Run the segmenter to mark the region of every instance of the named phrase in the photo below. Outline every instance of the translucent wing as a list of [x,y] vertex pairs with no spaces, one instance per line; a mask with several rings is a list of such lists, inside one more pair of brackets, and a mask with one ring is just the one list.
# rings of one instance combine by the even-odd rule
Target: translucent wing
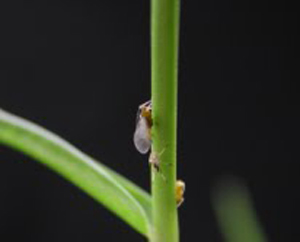
[[142,117],[137,120],[136,127],[134,134],[134,144],[136,148],[140,153],[145,154],[148,152],[151,147],[151,141],[149,135],[150,130],[149,129],[146,119]]

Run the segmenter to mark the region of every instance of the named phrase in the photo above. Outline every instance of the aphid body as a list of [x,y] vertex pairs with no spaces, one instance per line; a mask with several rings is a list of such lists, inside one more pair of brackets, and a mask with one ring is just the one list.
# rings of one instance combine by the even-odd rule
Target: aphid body
[[136,128],[134,134],[134,144],[136,148],[140,153],[145,154],[150,150],[151,146],[151,128],[152,124],[151,111],[152,111],[151,100],[147,102],[140,105],[137,113],[136,124]]
[[159,166],[160,164],[158,155],[153,151],[151,151],[149,158],[149,163],[154,167],[157,172],[161,171],[160,170],[160,166]]
[[182,180],[177,180],[175,186],[175,196],[177,207],[178,207],[182,204],[184,200],[185,184]]

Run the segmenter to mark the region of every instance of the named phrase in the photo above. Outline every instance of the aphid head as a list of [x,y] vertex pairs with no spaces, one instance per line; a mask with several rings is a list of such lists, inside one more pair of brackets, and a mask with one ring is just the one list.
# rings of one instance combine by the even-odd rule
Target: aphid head
[[152,111],[152,104],[150,99],[149,101],[148,101],[144,103],[139,106],[138,116],[141,118],[146,118],[147,121],[149,126],[151,127],[152,125],[152,119],[151,115]]

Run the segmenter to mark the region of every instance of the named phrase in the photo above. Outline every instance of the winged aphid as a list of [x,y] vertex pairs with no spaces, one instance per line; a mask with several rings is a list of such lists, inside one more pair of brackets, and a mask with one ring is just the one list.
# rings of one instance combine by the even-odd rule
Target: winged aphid
[[134,140],[134,144],[136,148],[141,154],[145,154],[150,150],[151,146],[151,135],[152,119],[151,115],[152,109],[151,100],[140,105],[138,109],[136,120],[136,126],[133,139]]

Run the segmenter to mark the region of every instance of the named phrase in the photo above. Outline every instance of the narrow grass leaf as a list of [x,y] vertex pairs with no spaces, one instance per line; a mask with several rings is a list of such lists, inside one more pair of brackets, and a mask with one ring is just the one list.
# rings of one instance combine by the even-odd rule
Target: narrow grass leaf
[[93,159],[77,149],[69,143],[51,132],[31,122],[0,109],[0,144],[13,148],[29,156],[50,168],[80,188],[111,211],[117,215],[143,235],[148,236],[151,224],[151,200],[149,194],[121,175]]
[[231,177],[229,178],[220,180],[213,190],[212,195],[212,201],[213,207],[215,211],[217,220],[221,229],[222,234],[227,242],[266,242],[267,240],[266,236],[259,222],[256,212],[252,203],[252,199],[246,186],[241,181],[236,178]]

